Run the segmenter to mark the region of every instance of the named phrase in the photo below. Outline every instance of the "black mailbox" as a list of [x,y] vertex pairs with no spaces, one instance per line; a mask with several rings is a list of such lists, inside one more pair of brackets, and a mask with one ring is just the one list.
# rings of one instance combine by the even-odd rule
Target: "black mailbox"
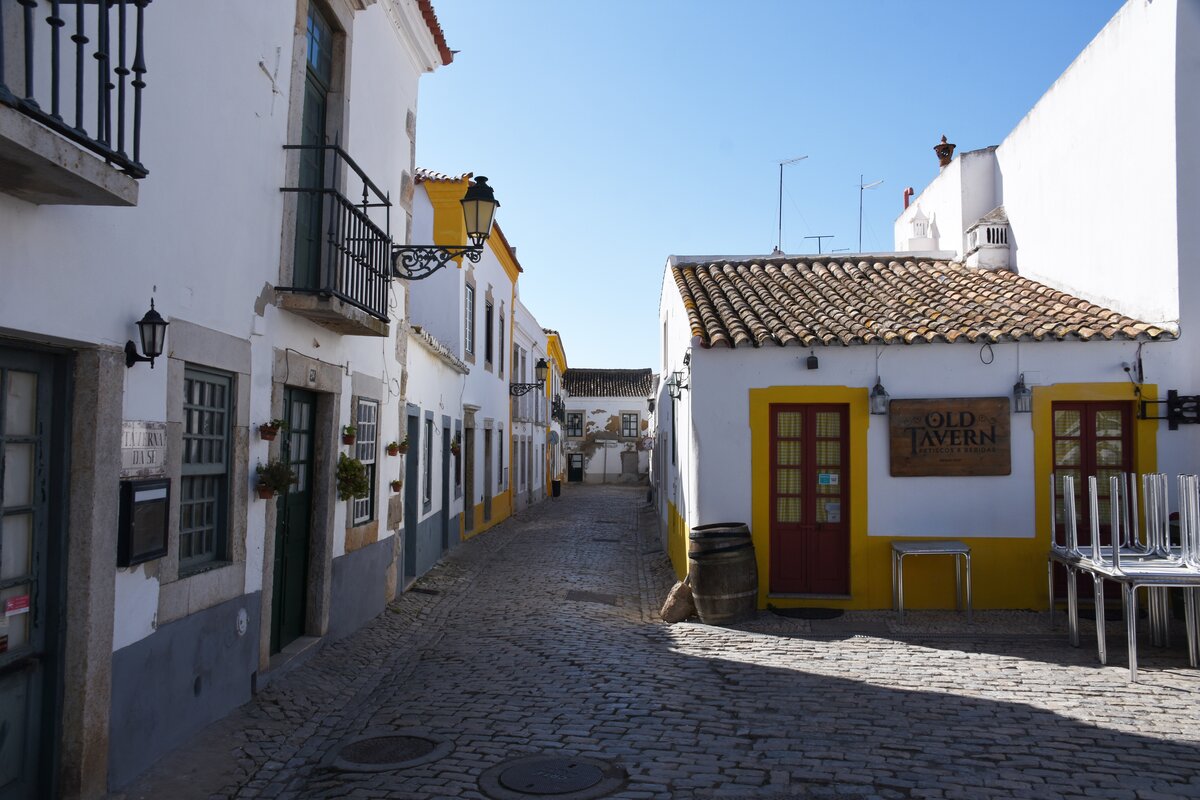
[[167,551],[170,492],[170,480],[163,478],[121,481],[117,566],[127,567],[165,556]]

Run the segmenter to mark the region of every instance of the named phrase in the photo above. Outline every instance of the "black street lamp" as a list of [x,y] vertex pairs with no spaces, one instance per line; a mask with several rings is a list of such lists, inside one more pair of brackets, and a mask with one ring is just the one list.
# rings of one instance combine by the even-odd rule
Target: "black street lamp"
[[489,237],[496,208],[500,205],[495,199],[492,187],[488,185],[486,176],[478,176],[470,185],[461,201],[468,236],[472,243],[470,246],[452,247],[442,247],[431,245],[393,245],[393,276],[410,280],[419,280],[429,276],[457,257],[464,256],[473,263],[478,263],[482,255],[484,243]]
[[137,347],[132,340],[128,340],[125,346],[126,363],[127,369],[139,362],[149,362],[152,369],[154,365],[154,359],[162,354],[165,342],[166,329],[169,324],[154,308],[154,302],[152,297],[151,308],[137,323],[143,356],[138,354]]
[[510,394],[513,396],[521,396],[535,389],[542,387],[545,383],[549,368],[545,358],[540,358],[535,366],[535,373],[537,380],[535,383],[514,383],[510,384]]

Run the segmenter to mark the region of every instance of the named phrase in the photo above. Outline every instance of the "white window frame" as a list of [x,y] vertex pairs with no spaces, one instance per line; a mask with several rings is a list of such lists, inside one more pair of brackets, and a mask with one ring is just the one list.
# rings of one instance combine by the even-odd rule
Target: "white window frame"
[[370,488],[367,497],[351,499],[351,516],[353,525],[364,524],[375,520],[376,490],[376,471],[378,451],[378,420],[379,402],[374,400],[365,398],[356,398],[355,424],[356,428],[355,456],[366,468]]

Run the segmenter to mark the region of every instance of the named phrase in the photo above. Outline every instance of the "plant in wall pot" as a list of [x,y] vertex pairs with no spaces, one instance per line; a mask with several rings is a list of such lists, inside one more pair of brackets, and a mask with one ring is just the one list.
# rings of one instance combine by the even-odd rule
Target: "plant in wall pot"
[[386,451],[389,456],[396,456],[407,450],[407,437],[403,443],[394,441],[387,444]]
[[347,457],[343,452],[339,457],[336,474],[336,480],[339,499],[344,500],[357,499],[367,497],[370,492],[370,487],[366,467],[360,460]]
[[458,457],[461,451],[461,433],[457,433],[450,443],[450,451],[453,456]]
[[259,426],[260,437],[266,441],[273,441],[279,432],[287,430],[288,426],[286,420],[280,418],[276,418]]
[[297,476],[288,463],[280,461],[270,461],[266,464],[258,464],[256,471],[258,476],[257,491],[260,499],[269,499],[278,493],[286,491],[290,485],[296,482]]
[[395,479],[390,482],[390,485],[392,492],[397,493],[401,491],[402,485],[403,483],[401,479]]
[[344,445],[353,445],[356,440],[357,428],[353,425],[347,425],[342,427],[342,441]]

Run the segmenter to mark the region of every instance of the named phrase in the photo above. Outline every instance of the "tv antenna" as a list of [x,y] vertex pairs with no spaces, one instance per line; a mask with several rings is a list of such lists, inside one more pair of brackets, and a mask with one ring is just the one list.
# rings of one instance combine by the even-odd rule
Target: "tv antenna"
[[779,189],[778,212],[778,226],[776,252],[781,254],[782,216],[783,173],[784,166],[796,163],[809,157],[805,155],[795,158],[779,161]]
[[816,235],[812,236],[805,236],[804,239],[817,239],[818,243],[818,255],[822,254],[821,245],[821,240],[825,238],[834,238],[834,235]]
[[875,188],[882,184],[884,181],[880,179],[867,184],[863,182],[863,176],[861,173],[859,186],[860,192],[859,216],[858,235],[858,252],[862,253],[862,246],[861,242],[862,234],[863,194],[864,190]]

